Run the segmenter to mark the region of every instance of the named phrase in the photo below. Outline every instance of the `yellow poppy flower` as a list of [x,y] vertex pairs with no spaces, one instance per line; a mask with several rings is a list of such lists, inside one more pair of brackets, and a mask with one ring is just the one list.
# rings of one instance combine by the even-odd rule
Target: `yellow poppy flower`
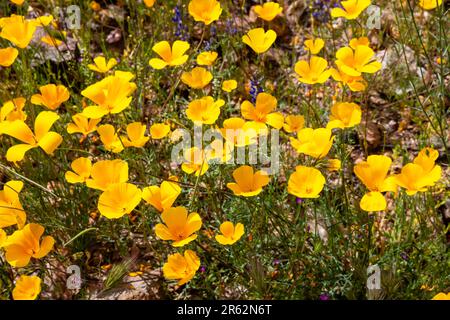
[[352,20],[357,18],[371,3],[371,0],[350,0],[346,1],[341,1],[341,8],[338,7],[331,10],[331,14],[332,18],[343,17],[348,20]]
[[434,9],[442,4],[442,0],[419,0],[419,6],[422,8],[426,10],[430,10]]
[[315,38],[317,39],[309,39],[304,42],[305,48],[305,50],[309,51],[311,54],[315,55],[319,53],[322,49],[323,48],[325,43],[323,39],[319,38]]
[[19,279],[16,282],[16,284],[12,292],[12,296],[14,300],[35,300],[41,292],[41,280],[38,276],[33,276],[21,275]]
[[0,33],[0,37],[8,40],[18,47],[23,49],[27,47],[31,41],[38,25],[34,21],[26,20],[23,16],[15,15],[10,16],[12,17],[8,17],[1,24],[2,29]]
[[9,48],[0,49],[0,66],[4,67],[8,67],[12,65],[16,59],[19,53],[17,49],[11,47],[7,47]]
[[229,142],[234,145],[238,147],[246,146],[257,142],[257,138],[258,134],[257,129],[251,122],[247,122],[241,118],[233,117],[228,119],[223,122],[223,128],[219,129],[219,131],[224,138]]
[[132,98],[130,96],[137,88],[135,82],[129,82],[135,77],[131,72],[116,71],[113,76],[108,76],[102,80],[90,86],[81,92],[81,94],[94,102],[97,106],[89,106],[84,109],[82,115],[88,118],[99,119],[108,114],[116,114],[121,112],[126,109],[130,105]]
[[26,0],[10,0],[11,2],[17,5],[21,6],[24,2]]
[[367,188],[370,192],[364,195],[360,202],[360,206],[362,210],[371,212],[374,211],[381,211],[386,209],[386,201],[381,192],[385,192],[390,191],[395,192],[397,188],[396,182],[393,176],[387,177],[392,160],[388,157],[383,155],[372,155],[367,158],[367,160],[356,164],[354,168],[354,173]]
[[266,33],[263,28],[253,28],[246,34],[242,37],[242,41],[253,49],[258,54],[266,52],[272,45],[275,41],[277,36],[276,32],[270,29]]
[[52,15],[49,15],[45,16],[41,16],[34,19],[28,20],[32,23],[39,27],[45,27],[52,23],[54,19]]
[[59,106],[70,98],[70,94],[67,88],[62,85],[48,84],[39,88],[40,94],[36,94],[31,97],[31,103],[37,105],[42,105],[46,107],[51,110],[56,110]]
[[282,128],[284,123],[284,118],[282,114],[278,112],[271,112],[276,109],[277,105],[277,99],[271,95],[263,92],[257,95],[255,106],[249,101],[244,101],[241,105],[241,111],[242,115],[245,119],[250,120],[254,124],[256,128],[263,130],[267,129],[266,124],[278,129]]
[[370,44],[370,42],[368,38],[366,37],[361,37],[357,38],[354,38],[350,40],[349,45],[352,49],[357,49],[355,48],[359,45],[365,46],[369,46]]
[[368,192],[361,198],[360,203],[360,208],[363,210],[368,212],[381,211],[385,210],[387,205],[386,200],[384,196],[381,192],[371,191],[369,192]]
[[236,89],[237,87],[237,81],[232,79],[230,80],[225,80],[222,84],[222,90],[228,92],[230,92]]
[[87,118],[80,113],[73,116],[72,115],[72,119],[73,123],[69,123],[67,127],[67,131],[69,134],[80,133],[83,135],[83,139],[87,137],[88,134],[92,133],[97,131],[97,126],[101,119],[89,119]]
[[188,214],[187,208],[181,207],[174,207],[164,210],[161,215],[161,218],[164,224],[159,223],[155,227],[155,232],[158,238],[165,240],[171,240],[174,247],[181,247],[196,239],[197,235],[194,233],[202,227],[202,221],[198,213],[194,212]]
[[330,129],[326,128],[321,128],[315,129],[309,128],[305,128],[300,130],[297,134],[297,139],[290,136],[290,141],[295,150],[299,153],[303,153],[312,157],[320,159],[326,156],[331,148],[334,138]]
[[435,290],[434,289],[435,287],[433,286],[431,287],[426,284],[423,284],[420,288],[420,290],[429,291]]
[[[6,26],[6,25],[13,24],[18,22],[22,22],[26,19],[25,18],[24,16],[12,14],[11,16],[7,17],[0,18],[0,28],[2,28]],[[52,15],[49,15],[45,16],[41,16],[34,19],[29,19],[25,21],[29,22],[37,27],[39,26],[43,26],[44,27],[49,25],[53,20],[53,16]]]
[[170,125],[169,125],[162,123],[154,123],[150,128],[150,134],[152,139],[162,139],[168,135],[170,131]]
[[105,264],[107,265],[102,265],[101,268],[103,270],[110,270],[112,268],[112,264]]
[[181,81],[190,87],[194,89],[201,89],[208,85],[211,81],[213,78],[212,74],[204,68],[202,67],[196,67],[189,72],[184,72],[181,76]]
[[101,10],[101,5],[95,1],[91,1],[89,6],[93,11],[97,11]]
[[195,123],[208,124],[213,124],[218,118],[220,114],[220,109],[225,103],[225,101],[221,99],[214,101],[214,98],[210,96],[207,96],[202,98],[191,101],[188,105],[186,112],[187,118]]
[[389,157],[382,155],[372,155],[367,158],[367,161],[363,161],[356,164],[354,168],[354,172],[364,185],[371,191],[383,192],[388,191],[395,191],[395,185],[393,182],[392,177],[387,177],[390,166],[392,161]]
[[270,179],[267,173],[261,170],[254,173],[253,167],[244,165],[238,168],[233,171],[233,176],[236,182],[234,183],[227,183],[227,187],[232,190],[235,195],[239,196],[250,197],[255,196],[262,192],[263,187],[269,183]]
[[312,56],[309,61],[298,61],[295,65],[294,69],[298,76],[298,80],[303,83],[310,84],[323,83],[327,81],[331,74],[331,70],[326,70],[328,63],[325,59],[316,56]]
[[178,183],[170,181],[163,181],[160,186],[150,186],[143,189],[142,195],[142,199],[154,207],[161,212],[171,207],[181,192],[181,189]]
[[52,250],[55,241],[53,237],[49,236],[45,236],[40,243],[40,239],[44,232],[44,227],[38,224],[32,223],[24,226],[23,229],[18,230],[8,237],[3,246],[6,259],[10,265],[16,268],[24,267],[28,265],[31,258],[39,259],[44,257]]
[[199,54],[196,59],[197,64],[200,65],[210,66],[214,63],[218,56],[218,53],[213,51],[207,51]]
[[441,292],[437,294],[431,299],[434,300],[450,300],[450,292],[446,294],[443,292]]
[[338,159],[329,159],[327,163],[327,170],[332,171],[338,171],[341,167],[341,161]]
[[67,182],[72,184],[81,183],[85,183],[90,177],[91,176],[92,164],[91,160],[89,158],[81,157],[76,159],[71,163],[71,167],[73,171],[67,171],[65,174],[65,178]]
[[127,162],[120,160],[103,160],[97,162],[93,164],[91,172],[91,179],[86,180],[87,187],[99,190],[104,191],[111,185],[120,183],[124,183],[128,181],[128,174],[129,170]]
[[191,47],[188,42],[176,40],[172,45],[172,48],[167,41],[162,41],[157,43],[153,46],[152,50],[158,54],[162,59],[158,58],[153,58],[149,61],[149,65],[155,69],[162,69],[168,66],[176,66],[184,64],[188,60],[188,55],[183,54]]
[[197,176],[205,174],[209,167],[207,159],[204,151],[196,147],[188,149],[184,151],[184,163],[182,163],[182,169],[185,173],[190,174],[194,173],[196,177]]
[[350,76],[340,70],[341,69],[330,68],[330,71],[331,75],[335,81],[341,82],[349,87],[351,91],[357,92],[360,91],[364,91],[366,88],[367,83],[366,82],[362,77],[363,76]]
[[22,97],[18,97],[6,102],[3,105],[0,109],[0,123],[4,121],[12,121],[19,120],[24,121],[28,118],[26,114],[23,110],[26,102],[26,99]]
[[18,15],[12,14],[12,15],[8,17],[4,17],[0,18],[0,29],[7,25],[7,24],[16,22],[17,21],[22,21],[25,17]]
[[375,54],[371,48],[367,46],[358,45],[354,50],[349,47],[344,47],[339,49],[336,53],[336,65],[338,66],[339,70],[348,75],[354,77],[361,76],[362,73],[374,73],[381,69],[381,63],[377,61],[372,61]]
[[188,7],[189,14],[193,17],[196,22],[202,22],[206,25],[208,25],[217,20],[218,20],[222,12],[221,6],[219,1],[214,0],[190,0]]
[[3,245],[7,238],[7,236],[6,232],[2,229],[0,229],[0,247],[1,249]]
[[419,165],[423,168],[424,172],[428,174],[435,170],[435,161],[439,156],[439,155],[438,151],[427,147],[428,148],[423,148],[415,158],[414,157],[413,163]]
[[139,122],[136,122],[129,124],[126,129],[127,133],[127,137],[123,136],[121,139],[125,147],[132,147],[141,148],[148,142],[149,138],[149,137],[145,136],[146,129],[146,125],[142,124]]
[[137,277],[142,275],[143,273],[142,271],[138,271],[136,272],[132,272],[128,273],[128,276],[133,277]]
[[100,140],[101,140],[106,150],[108,150],[115,153],[119,153],[123,151],[124,147],[121,140],[116,132],[114,127],[112,125],[106,124],[108,125],[103,125],[98,127],[97,131],[100,136]]
[[428,187],[434,186],[434,185],[441,177],[441,167],[438,165],[434,166],[433,169],[428,172],[426,172],[422,166],[418,164],[414,163],[407,163],[402,169],[400,174],[395,175],[395,180],[398,185],[407,190],[405,190],[408,195],[413,195],[419,192],[424,192],[428,190]]
[[109,186],[100,196],[98,202],[98,209],[101,215],[102,215],[109,219],[117,219],[122,217],[126,214],[130,214],[139,204],[142,198],[142,193],[140,189],[134,185],[129,183],[117,183]]
[[305,120],[303,116],[299,115],[290,115],[285,118],[285,122],[283,126],[283,129],[288,133],[297,132],[303,128],[304,126]]
[[342,102],[332,105],[330,119],[326,127],[330,129],[339,128],[341,129],[346,128],[350,128],[357,125],[361,122],[361,110],[360,106],[354,103]]
[[8,161],[15,162],[21,161],[24,157],[26,152],[34,148],[41,147],[47,154],[52,155],[58,146],[62,143],[63,139],[57,132],[49,131],[54,122],[60,118],[56,113],[49,111],[42,111],[36,118],[34,128],[34,134],[31,130],[22,120],[16,120],[3,127],[2,130],[3,134],[11,136],[25,143],[23,144],[18,144],[9,148],[6,155]]
[[0,191],[0,229],[14,225],[17,225],[19,229],[25,225],[26,219],[26,214],[20,202],[19,195],[23,187],[23,182],[13,180],[8,182],[3,186],[3,190]]
[[156,1],[157,0],[144,0],[145,5],[150,8],[153,7]]
[[272,2],[267,2],[262,5],[257,5],[253,7],[254,12],[262,19],[266,21],[271,21],[278,15],[282,13],[283,9],[278,3]]
[[319,170],[315,168],[303,166],[297,166],[295,172],[290,175],[288,182],[288,193],[300,198],[318,198],[320,193],[323,189],[325,182],[325,178]]
[[58,47],[65,42],[63,41],[66,37],[68,32],[62,31],[58,36],[62,38],[62,39],[57,38],[50,35],[47,35],[43,37],[41,37],[40,41],[50,46],[54,47]]
[[113,58],[109,59],[107,63],[106,60],[104,56],[99,56],[94,59],[94,64],[89,64],[88,67],[89,69],[99,73],[105,73],[112,69],[112,68],[118,64],[117,60]]
[[216,241],[223,245],[231,245],[238,241],[243,235],[245,231],[244,230],[244,226],[242,223],[238,223],[235,225],[231,222],[230,221],[226,221],[220,225],[220,230],[222,234],[219,234],[215,236]]
[[180,253],[173,254],[168,256],[168,261],[164,264],[163,269],[163,273],[165,278],[169,280],[179,280],[178,283],[180,286],[186,283],[192,279],[200,266],[200,260],[196,254],[196,253],[190,250],[186,250],[182,256]]

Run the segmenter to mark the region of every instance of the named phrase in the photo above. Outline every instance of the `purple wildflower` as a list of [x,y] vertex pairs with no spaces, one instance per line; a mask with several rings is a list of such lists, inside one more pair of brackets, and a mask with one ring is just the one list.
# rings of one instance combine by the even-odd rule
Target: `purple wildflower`
[[237,28],[235,27],[232,19],[228,19],[227,21],[226,19],[226,30],[228,34],[233,35],[237,33]]
[[174,12],[174,16],[172,19],[173,22],[176,23],[176,27],[175,36],[180,38],[183,40],[187,40],[188,38],[188,28],[183,22],[182,18],[182,14],[179,7],[175,6]]
[[328,294],[324,293],[319,296],[319,300],[324,301],[330,300],[330,298]]
[[252,103],[254,103],[256,102],[256,98],[259,93],[263,92],[262,88],[259,85],[259,81],[257,80],[251,80],[250,83],[250,92]]
[[310,8],[312,15],[314,19],[315,20],[319,22],[324,23],[328,22],[330,18],[330,8],[336,6],[336,2],[329,0],[310,0],[310,6],[307,6]]

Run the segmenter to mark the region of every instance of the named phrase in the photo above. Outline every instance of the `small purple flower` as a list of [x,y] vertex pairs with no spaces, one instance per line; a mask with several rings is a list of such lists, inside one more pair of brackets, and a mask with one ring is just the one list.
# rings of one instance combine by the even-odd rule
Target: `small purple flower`
[[206,266],[203,266],[203,264],[200,268],[200,272],[203,273],[206,271]]
[[296,203],[299,204],[300,204],[304,201],[302,199],[297,197],[296,199]]
[[409,260],[409,257],[407,253],[403,252],[400,254],[400,255],[402,259],[406,261]]
[[274,259],[273,263],[275,266],[280,264],[281,263],[279,259]]
[[337,4],[336,2],[327,0],[310,0],[311,5],[307,7],[309,7],[312,13],[314,20],[324,23],[328,22],[328,21],[330,17],[330,7],[336,6]]
[[210,34],[213,38],[216,34],[217,30],[215,26],[211,26],[210,30]]
[[259,85],[259,81],[257,80],[251,80],[250,83],[250,94],[252,98],[252,103],[254,103],[256,102],[256,98],[259,93],[263,92],[262,88]]
[[179,7],[177,5],[174,9],[174,15],[172,19],[172,20],[176,25],[175,37],[179,37],[183,40],[188,40],[188,28],[187,26],[183,24],[182,15]]
[[228,34],[233,35],[237,33],[237,28],[235,27],[232,19],[228,19],[227,21],[226,19],[226,27],[227,33],[230,33]]
[[206,51],[210,51],[211,49],[211,42],[209,41],[205,41],[204,44],[204,50]]
[[324,301],[330,300],[330,298],[328,294],[324,293],[319,296],[319,300]]

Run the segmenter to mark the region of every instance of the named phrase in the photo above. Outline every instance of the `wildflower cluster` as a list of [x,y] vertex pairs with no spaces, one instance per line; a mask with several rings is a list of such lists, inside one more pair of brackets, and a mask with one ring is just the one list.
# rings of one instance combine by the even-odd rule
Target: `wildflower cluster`
[[[13,299],[35,300],[49,272],[40,260],[45,258],[69,265],[77,252],[86,255],[86,266],[98,257],[90,253],[84,240],[99,242],[104,250],[109,243],[121,255],[141,255],[139,259],[150,259],[166,280],[175,281],[173,291],[187,284],[187,290],[203,281],[211,286],[206,294],[228,291],[227,280],[248,284],[248,296],[274,297],[286,294],[301,298],[360,297],[365,294],[343,282],[348,275],[364,284],[357,274],[376,261],[397,263],[397,253],[418,254],[408,246],[416,240],[420,249],[449,262],[444,246],[445,221],[439,221],[437,208],[447,202],[444,188],[447,165],[442,161],[447,146],[445,110],[432,115],[443,94],[419,101],[430,127],[442,135],[442,146],[434,139],[422,138],[413,151],[401,149],[401,142],[389,151],[368,145],[368,130],[374,108],[371,103],[377,77],[385,71],[379,45],[370,31],[361,27],[371,0],[308,1],[308,11],[315,22],[302,45],[301,56],[293,49],[299,37],[293,35],[288,54],[281,53],[289,36],[277,22],[291,18],[291,5],[269,1],[240,12],[251,17],[236,24],[230,2],[214,0],[190,0],[187,4],[146,0],[126,6],[128,30],[138,29],[140,36],[149,31],[142,26],[148,17],[168,19],[176,29],[154,25],[149,39],[127,36],[116,49],[93,54],[81,31],[66,31],[50,14],[33,19],[14,14],[0,18],[0,72],[12,78],[28,71],[41,47],[58,51],[71,39],[83,50],[79,67],[68,62],[65,76],[25,77],[23,87],[5,90],[9,96],[0,107],[2,189],[0,193],[0,259],[8,264],[0,267],[13,276],[10,293]],[[440,10],[443,1],[419,1],[417,10]],[[102,4],[93,1],[88,9],[105,19]],[[20,13],[32,3],[10,0]],[[430,81],[444,81],[444,64],[439,77],[430,70]],[[54,216],[40,215],[36,208],[53,208]],[[100,262],[102,273],[114,259]],[[448,299],[448,294],[436,292],[435,299]],[[142,275],[147,270],[143,267],[128,276]],[[414,277],[416,284],[433,276]],[[417,268],[404,259],[404,269]],[[339,21],[341,30],[335,30],[332,22]],[[271,138],[271,156],[266,142]],[[337,31],[346,35],[336,40]],[[444,83],[429,90],[443,89]]]

